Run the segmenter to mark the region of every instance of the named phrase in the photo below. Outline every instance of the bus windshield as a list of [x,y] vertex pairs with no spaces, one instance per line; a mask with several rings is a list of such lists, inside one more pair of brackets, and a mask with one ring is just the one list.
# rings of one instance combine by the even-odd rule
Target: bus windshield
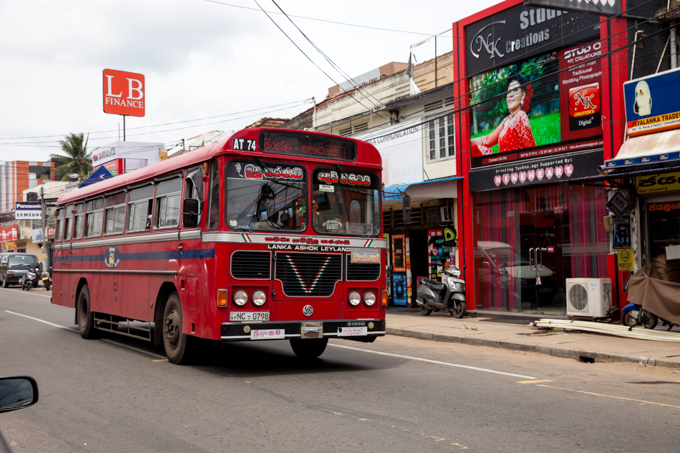
[[343,171],[340,177],[338,170],[319,168],[314,171],[313,183],[312,187],[313,193],[312,224],[316,232],[327,234],[371,236],[378,235],[381,230],[380,181],[376,175],[367,173]]
[[227,223],[232,230],[286,230],[301,231],[306,228],[306,214],[307,204],[305,199],[306,187],[305,171],[302,167],[292,166],[281,166],[265,167],[264,172],[260,166],[250,162],[230,162],[227,167],[226,202],[226,209]]

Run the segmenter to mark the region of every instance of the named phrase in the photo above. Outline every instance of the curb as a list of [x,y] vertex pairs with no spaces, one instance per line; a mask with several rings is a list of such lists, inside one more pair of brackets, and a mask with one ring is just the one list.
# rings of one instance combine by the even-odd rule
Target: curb
[[669,368],[680,368],[680,363],[640,356],[632,356],[620,354],[606,354],[589,351],[567,349],[527,344],[496,340],[490,340],[475,338],[462,337],[393,328],[388,327],[385,334],[426,340],[453,343],[458,343],[476,346],[484,346],[510,350],[531,352],[565,358],[572,358],[580,361],[589,362],[616,362],[635,363],[645,365],[666,367]]

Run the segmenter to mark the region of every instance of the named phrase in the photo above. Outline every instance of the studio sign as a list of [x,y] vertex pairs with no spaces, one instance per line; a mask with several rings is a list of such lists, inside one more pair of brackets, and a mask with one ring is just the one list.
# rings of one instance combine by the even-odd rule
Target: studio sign
[[[467,54],[466,63],[468,76],[496,67],[502,66],[506,62],[548,52],[554,48],[577,42],[587,37],[600,35],[594,27],[600,19],[595,15],[573,13],[554,9],[526,7],[522,5],[517,5],[466,27]],[[551,42],[555,42],[555,46],[545,46]],[[585,33],[574,33],[581,30]]]

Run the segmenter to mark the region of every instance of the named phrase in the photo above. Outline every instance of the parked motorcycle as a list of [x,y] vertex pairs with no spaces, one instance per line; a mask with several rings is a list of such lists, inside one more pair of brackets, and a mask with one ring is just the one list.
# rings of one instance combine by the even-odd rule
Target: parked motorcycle
[[453,316],[457,318],[463,317],[466,311],[465,280],[461,278],[462,272],[454,266],[444,271],[441,283],[428,279],[422,279],[416,293],[416,302],[420,307],[422,316],[428,316],[434,311],[446,310]]
[[52,268],[50,265],[50,271],[43,271],[41,277],[45,290],[49,291],[52,283],[52,279],[51,272]]
[[631,328],[637,325],[642,326],[647,329],[654,329],[657,325],[660,320],[663,326],[669,331],[677,324],[666,320],[644,309],[639,305],[634,303],[630,303],[621,310],[622,321],[623,325]]
[[27,291],[32,289],[36,283],[36,279],[37,277],[36,273],[29,271],[23,275],[21,281],[20,280],[21,285],[21,289]]

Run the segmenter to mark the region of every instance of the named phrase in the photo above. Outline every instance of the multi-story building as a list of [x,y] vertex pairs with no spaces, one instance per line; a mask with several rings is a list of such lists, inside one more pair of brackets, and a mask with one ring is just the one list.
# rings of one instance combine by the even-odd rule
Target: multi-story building
[[22,192],[25,190],[54,179],[51,175],[51,169],[55,168],[55,163],[50,161],[44,162],[22,161],[7,161],[5,162],[0,162],[0,212],[7,212],[15,210],[15,201],[22,201]]

